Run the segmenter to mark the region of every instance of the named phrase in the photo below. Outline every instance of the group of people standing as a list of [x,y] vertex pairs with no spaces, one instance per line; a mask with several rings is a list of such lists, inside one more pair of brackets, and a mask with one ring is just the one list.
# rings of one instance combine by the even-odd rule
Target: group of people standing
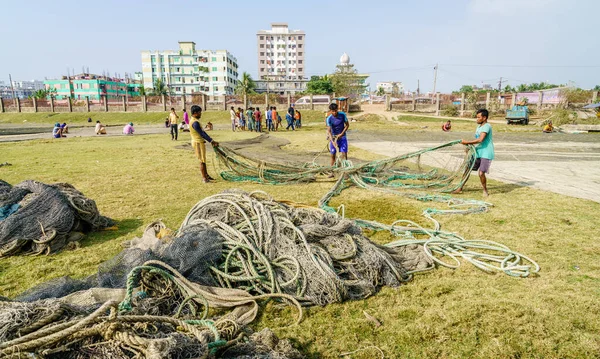
[[[231,130],[234,131],[239,130],[244,131],[246,130],[258,132],[263,132],[263,114],[258,107],[250,107],[245,111],[241,108],[234,109],[233,105],[230,109]],[[273,106],[267,108],[264,118],[266,122],[265,126],[267,131],[278,131],[280,127],[283,128],[281,115],[277,111],[277,107]],[[285,116],[288,124],[286,130],[298,128],[301,127],[301,112],[294,109],[294,104],[288,110]]]

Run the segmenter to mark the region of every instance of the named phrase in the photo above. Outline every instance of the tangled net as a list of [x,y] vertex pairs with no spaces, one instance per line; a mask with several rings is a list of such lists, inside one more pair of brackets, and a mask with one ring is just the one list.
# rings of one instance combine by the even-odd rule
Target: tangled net
[[66,183],[60,183],[49,185],[30,180],[24,181],[14,186],[0,180],[0,257],[13,255],[21,253],[32,254],[51,253],[61,249],[71,242],[75,242],[81,239],[85,233],[102,229],[114,225],[113,221],[109,218],[101,216],[94,201],[86,197],[72,186]]
[[[246,326],[257,318],[259,301],[270,300],[295,306],[298,310],[297,323],[302,319],[302,305],[323,305],[344,300],[364,298],[375,293],[382,286],[396,286],[410,279],[414,273],[432,269],[436,264],[456,268],[462,258],[487,271],[498,271],[517,276],[526,276],[539,270],[536,262],[502,245],[486,241],[468,241],[455,234],[420,227],[411,222],[398,222],[388,226],[372,221],[346,219],[317,208],[295,207],[289,204],[275,201],[263,192],[248,193],[232,190],[205,198],[192,208],[175,234],[158,221],[149,225],[142,236],[126,243],[126,249],[100,266],[97,273],[83,280],[60,278],[35,287],[16,298],[15,302],[0,302],[0,356],[13,357],[85,358],[102,357],[190,358],[216,356],[227,358],[297,358],[302,356],[286,340],[280,340],[267,329],[255,334]],[[363,235],[363,229],[388,231],[396,240],[383,246],[371,242]]]
[[[332,198],[340,194],[344,189],[354,186],[375,191],[395,194],[423,201],[448,203],[450,210],[428,209],[425,215],[457,213],[466,214],[486,211],[492,204],[482,201],[456,198],[447,194],[461,187],[468,179],[475,161],[476,152],[474,146],[467,146],[465,151],[459,140],[444,144],[395,157],[355,165],[350,161],[338,161],[335,167],[321,166],[315,162],[299,164],[281,164],[252,159],[224,146],[215,147],[215,153],[218,161],[224,169],[220,174],[223,179],[230,181],[248,181],[271,184],[286,184],[318,181],[318,175],[337,173],[338,179],[334,185],[319,201],[319,207],[330,212],[337,211],[328,205]],[[426,194],[415,191],[424,189],[437,192],[437,194]]]

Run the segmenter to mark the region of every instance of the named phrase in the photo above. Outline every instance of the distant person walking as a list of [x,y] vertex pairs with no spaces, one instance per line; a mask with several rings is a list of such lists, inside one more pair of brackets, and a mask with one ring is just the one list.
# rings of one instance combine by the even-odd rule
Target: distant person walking
[[210,177],[207,171],[206,160],[206,153],[205,142],[207,141],[212,144],[213,147],[218,147],[218,142],[214,141],[202,128],[200,121],[202,113],[202,108],[194,104],[191,108],[191,127],[190,131],[191,139],[191,144],[196,156],[200,162],[200,170],[203,182],[208,183],[214,179]]
[[275,130],[276,132],[281,125],[281,118],[277,112],[277,110],[275,106],[273,108],[272,114],[273,120],[275,123]]
[[295,130],[294,125],[294,121],[295,121],[292,114],[289,112],[287,113],[286,114],[286,119],[287,125],[286,130],[289,130],[290,126],[293,131]]
[[171,108],[171,112],[169,115],[168,119],[170,126],[170,131],[172,139],[173,140],[178,140],[178,130],[179,118],[177,114],[176,113],[174,108]]
[[231,106],[230,111],[230,116],[232,132],[233,131],[235,132],[236,127],[236,123],[237,117],[236,112],[233,106]]
[[[487,109],[481,109],[477,111],[477,122],[478,126],[475,133],[475,140],[463,140],[460,142],[464,145],[475,145],[476,153],[476,158],[472,170],[478,172],[483,189],[483,196],[486,197],[488,196],[486,173],[489,173],[491,163],[494,158],[494,148],[492,130],[491,125],[487,122],[488,120],[489,113]],[[452,193],[461,193],[464,185]]]

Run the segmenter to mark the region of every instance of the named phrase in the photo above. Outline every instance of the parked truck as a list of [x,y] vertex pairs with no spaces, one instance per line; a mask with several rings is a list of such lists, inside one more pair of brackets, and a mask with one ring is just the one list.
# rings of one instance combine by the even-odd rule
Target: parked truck
[[527,125],[529,121],[528,107],[523,105],[516,105],[506,111],[506,116],[507,124],[514,123],[519,123]]

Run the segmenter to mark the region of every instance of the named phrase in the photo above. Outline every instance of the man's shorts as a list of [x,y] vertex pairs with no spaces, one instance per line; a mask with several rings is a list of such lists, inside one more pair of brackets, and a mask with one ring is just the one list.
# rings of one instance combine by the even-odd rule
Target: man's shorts
[[192,142],[192,146],[193,146],[196,157],[200,160],[201,163],[206,163],[206,151],[205,142]]
[[484,158],[477,158],[472,169],[474,171],[476,171],[484,173],[489,173],[489,171],[491,164],[492,160]]
[[[347,153],[348,151],[348,144],[346,136],[337,139],[336,143],[337,147],[338,148],[340,153]],[[334,147],[332,142],[330,140],[329,145],[329,149],[331,154],[335,154],[337,152],[335,147]]]

